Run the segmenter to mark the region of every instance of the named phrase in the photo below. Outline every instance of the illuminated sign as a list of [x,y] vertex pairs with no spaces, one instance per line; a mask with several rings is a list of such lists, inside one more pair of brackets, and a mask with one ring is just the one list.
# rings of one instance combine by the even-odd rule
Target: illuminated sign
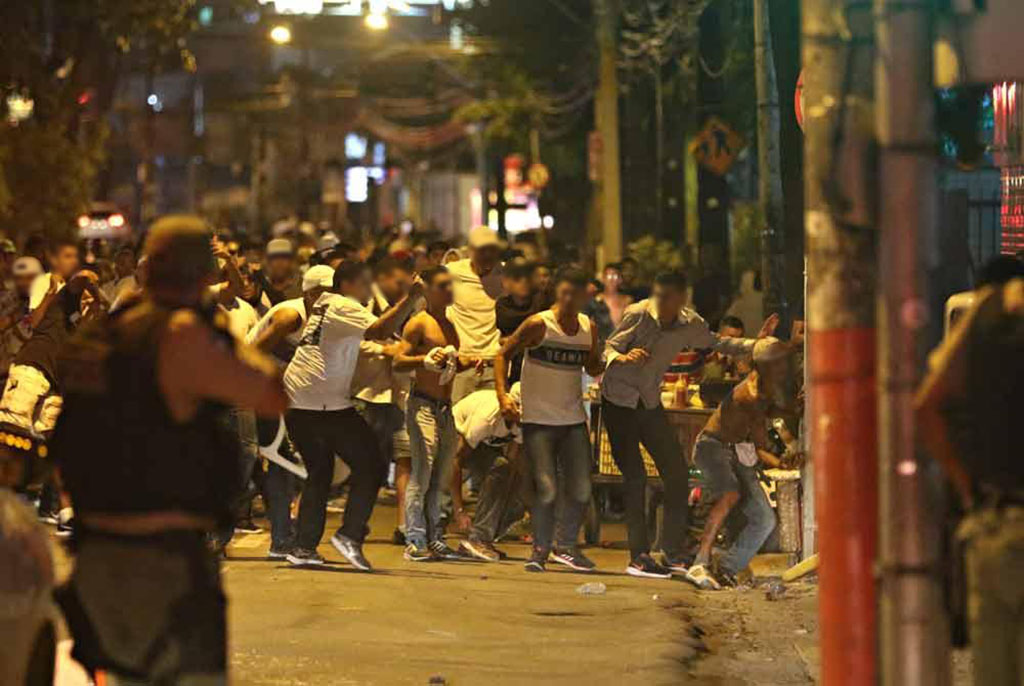
[[1024,249],[1024,166],[1018,166],[1003,167],[1001,174],[1001,226],[1002,230],[1001,249],[1002,254],[1016,254]]
[[379,14],[386,13],[399,16],[426,16],[432,7],[439,5],[450,11],[458,7],[462,8],[472,6],[474,0],[371,0],[367,2],[363,0],[258,0],[262,6],[273,6],[274,11],[279,14],[323,14],[339,16],[364,16],[368,4],[370,11]]

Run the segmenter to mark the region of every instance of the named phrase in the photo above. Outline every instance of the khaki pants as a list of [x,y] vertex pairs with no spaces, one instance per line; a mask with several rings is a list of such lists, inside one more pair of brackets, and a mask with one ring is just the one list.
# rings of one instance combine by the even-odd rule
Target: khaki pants
[[11,365],[0,404],[0,421],[42,435],[47,434],[53,430],[62,407],[62,397],[51,393],[51,384],[44,374],[37,368],[29,365]]
[[967,517],[960,528],[960,534],[967,542],[966,557],[967,567],[969,631],[974,661],[974,683],[980,686],[1024,686],[1024,507],[1011,507],[998,510],[984,510]]

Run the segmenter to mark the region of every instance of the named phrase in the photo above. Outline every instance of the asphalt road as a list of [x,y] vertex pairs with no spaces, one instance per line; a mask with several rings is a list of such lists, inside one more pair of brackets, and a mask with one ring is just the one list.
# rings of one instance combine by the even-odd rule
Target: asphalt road
[[[585,575],[550,567],[545,574],[529,574],[521,567],[529,549],[524,545],[502,545],[513,559],[499,563],[453,562],[414,563],[403,561],[400,548],[382,540],[395,516],[391,507],[378,506],[366,552],[378,571],[362,574],[347,565],[326,541],[319,550],[331,562],[322,569],[297,569],[264,558],[268,541],[266,533],[237,537],[222,570],[229,598],[232,683],[268,685],[423,684],[674,684],[684,680],[697,653],[687,618],[697,592],[683,580],[641,580],[624,575],[625,551],[593,548],[588,551],[601,570]],[[604,582],[608,590],[602,595],[580,595],[576,587],[590,581]],[[329,515],[328,534],[337,523],[337,515]]]

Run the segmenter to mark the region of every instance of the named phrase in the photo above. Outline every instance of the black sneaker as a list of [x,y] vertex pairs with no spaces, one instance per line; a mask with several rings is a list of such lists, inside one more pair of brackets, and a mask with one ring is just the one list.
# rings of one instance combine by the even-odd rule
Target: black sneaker
[[289,546],[276,547],[272,545],[268,551],[267,555],[267,559],[274,560],[280,560],[287,559],[289,554],[293,549]]
[[262,532],[262,530],[259,526],[255,524],[251,518],[247,518],[237,522],[234,528],[235,533],[240,533],[249,534]]
[[405,546],[407,542],[405,534],[400,529],[396,528],[393,533],[391,541],[393,545]]
[[666,579],[671,578],[672,572],[669,568],[657,563],[649,554],[644,553],[635,557],[626,568],[626,574],[636,577]]
[[689,568],[689,564],[685,557],[680,556],[676,556],[665,553],[663,556],[663,566],[668,568],[671,573],[685,576]]
[[537,547],[533,547],[530,557],[524,566],[525,571],[530,572],[544,572],[547,559],[549,555],[548,551]]
[[502,560],[502,554],[489,542],[468,539],[461,542],[459,550],[466,555],[478,559],[488,562],[496,562]]
[[435,540],[430,543],[429,547],[436,559],[452,561],[466,560],[466,557],[450,547],[442,540]]
[[406,545],[403,554],[404,559],[408,561],[419,562],[428,562],[436,559],[430,549],[426,546],[417,546],[415,543],[411,542]]
[[331,538],[331,543],[338,552],[354,567],[361,571],[368,572],[373,571],[372,566],[363,553],[362,548],[362,544],[346,536],[338,531]]
[[575,571],[584,572],[588,572],[592,571],[596,568],[596,564],[584,555],[576,546],[566,550],[556,551],[553,555],[553,560],[570,568]]
[[310,550],[298,548],[294,548],[284,556],[291,565],[300,567],[309,566],[319,566],[324,564],[324,558],[314,550]]

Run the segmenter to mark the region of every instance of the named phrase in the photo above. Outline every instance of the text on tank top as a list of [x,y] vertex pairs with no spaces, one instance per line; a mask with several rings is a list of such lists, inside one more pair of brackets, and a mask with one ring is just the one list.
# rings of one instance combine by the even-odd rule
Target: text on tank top
[[545,336],[538,345],[528,349],[524,357],[521,374],[523,423],[550,425],[571,425],[586,422],[582,393],[582,369],[586,362],[592,345],[591,321],[584,315],[578,314],[579,327],[575,334],[569,335],[560,327],[552,309],[538,313],[545,325]]

